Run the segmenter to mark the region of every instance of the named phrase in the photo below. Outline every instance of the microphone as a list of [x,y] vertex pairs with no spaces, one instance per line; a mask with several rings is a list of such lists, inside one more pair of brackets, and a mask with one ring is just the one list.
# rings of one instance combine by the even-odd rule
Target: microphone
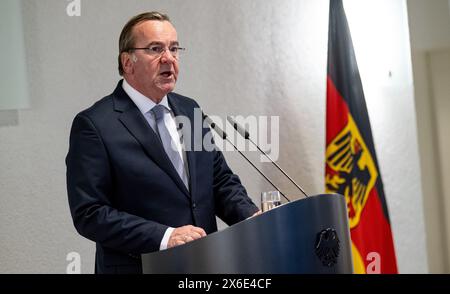
[[289,198],[288,199],[274,183],[260,170],[236,147],[228,138],[228,135],[219,127],[213,122],[211,118],[204,113],[203,112],[203,117],[204,119],[211,127],[222,139],[227,141],[233,146],[235,150],[239,152],[240,155],[244,157],[251,166],[258,171],[261,176],[268,182],[278,191],[279,191],[282,196],[288,201],[286,202],[291,202]]
[[237,123],[232,117],[228,116],[227,115],[227,119],[229,122],[234,128],[244,139],[248,140],[263,154],[269,159],[271,163],[277,167],[277,169],[281,171],[285,177],[287,177],[290,181],[292,183],[296,186],[298,190],[300,190],[305,197],[309,197],[306,193],[289,175],[263,150],[250,138],[250,135],[248,131]]

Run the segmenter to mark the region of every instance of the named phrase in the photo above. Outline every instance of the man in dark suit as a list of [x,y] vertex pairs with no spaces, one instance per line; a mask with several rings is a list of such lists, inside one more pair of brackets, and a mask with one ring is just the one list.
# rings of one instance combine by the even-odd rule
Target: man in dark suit
[[192,99],[173,93],[178,74],[179,46],[175,29],[166,15],[156,12],[148,12],[134,17],[124,27],[120,37],[119,72],[123,77],[112,94],[105,97],[75,117],[71,130],[69,151],[66,159],[67,169],[67,185],[70,208],[75,227],[80,234],[96,243],[96,273],[142,273],[140,254],[165,249],[198,239],[217,230],[216,215],[230,225],[260,212],[248,196],[238,177],[229,169],[221,152],[204,148],[197,151],[185,147],[194,143],[196,136],[186,136],[192,139],[181,142],[177,129],[177,117],[182,117],[193,124],[186,131],[200,131],[202,140],[211,130],[202,126],[195,130],[194,117],[199,105]]

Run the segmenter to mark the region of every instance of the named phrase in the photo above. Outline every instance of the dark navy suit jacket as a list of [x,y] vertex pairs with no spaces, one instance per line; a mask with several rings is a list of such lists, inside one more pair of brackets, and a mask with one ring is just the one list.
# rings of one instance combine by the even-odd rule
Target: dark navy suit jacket
[[[204,229],[207,234],[217,231],[216,215],[230,225],[241,221],[250,216],[258,210],[247,194],[238,177],[232,173],[220,151],[186,151],[189,170],[190,190],[186,188],[167,156],[159,139],[142,114],[123,89],[121,80],[113,93],[77,115],[74,120],[71,131],[69,151],[66,158],[67,170],[67,184],[69,203],[74,225],[80,234],[96,243],[96,273],[142,273],[140,254],[159,250],[161,240],[168,226],[178,227],[190,224]],[[168,96],[169,103],[176,116],[183,115],[189,118],[193,128],[194,108],[200,107],[194,100],[171,92]],[[203,137],[209,132],[209,128],[200,128]]]

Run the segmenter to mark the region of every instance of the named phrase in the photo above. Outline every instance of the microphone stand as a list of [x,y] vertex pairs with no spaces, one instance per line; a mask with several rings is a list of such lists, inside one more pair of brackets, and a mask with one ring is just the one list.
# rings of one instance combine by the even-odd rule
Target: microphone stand
[[221,129],[205,114],[203,114],[205,120],[216,132],[222,139],[227,141],[233,146],[235,150],[239,152],[240,155],[244,157],[251,166],[256,170],[257,170],[260,175],[268,182],[278,191],[279,191],[282,196],[288,201],[286,202],[291,202],[281,191],[276,185],[255,166],[238,148],[228,139],[228,135]]
[[309,197],[303,189],[285,172],[272,158],[255,143],[250,137],[250,136],[249,132],[240,126],[234,119],[227,115],[227,119],[230,123],[235,129],[244,139],[248,140],[263,154],[269,159],[271,163],[277,167],[277,169],[281,171],[290,181],[292,183],[301,191],[306,198]]

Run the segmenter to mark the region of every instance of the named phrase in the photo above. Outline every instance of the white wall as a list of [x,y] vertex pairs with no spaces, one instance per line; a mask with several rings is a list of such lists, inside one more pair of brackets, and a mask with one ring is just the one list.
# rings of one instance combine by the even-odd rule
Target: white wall
[[429,268],[431,273],[448,273],[449,269],[448,249],[446,237],[446,216],[444,203],[445,199],[443,192],[441,172],[439,167],[439,163],[441,159],[437,137],[436,107],[434,102],[432,87],[430,73],[430,55],[425,52],[413,52],[413,60],[415,87],[415,97],[417,109],[418,135],[420,150],[422,181],[427,241],[428,258]]
[[28,107],[28,101],[25,54],[22,22],[21,5],[20,1],[10,0],[4,0],[0,2],[0,39],[9,41],[2,43],[2,53],[0,56],[0,63],[5,70],[0,71],[0,89],[2,89],[0,96],[0,110],[22,109]]
[[[430,70],[431,84],[435,109],[436,119],[435,117],[436,128],[438,156],[440,160],[438,165],[441,177],[443,201],[443,211],[450,212],[450,157],[448,153],[450,149],[450,63],[450,49],[430,53]],[[450,244],[450,214],[444,213],[444,218],[446,222],[445,230],[446,240],[446,244]],[[445,256],[450,254],[449,248],[447,247],[447,252],[442,254]]]
[[[119,78],[116,72],[117,40],[123,24],[133,15],[146,10],[161,10],[169,14],[178,30],[180,42],[189,49],[183,57],[181,76],[176,91],[196,98],[207,113],[220,115],[233,114],[280,115],[281,156],[278,163],[311,194],[324,192],[325,112],[325,89],[328,24],[328,0],[245,1],[175,0],[156,1],[120,0],[82,1],[81,17],[67,17],[65,9],[68,2],[55,0],[23,1],[24,20],[31,99],[31,109],[18,112],[18,120],[10,126],[0,127],[0,161],[3,168],[0,172],[0,229],[1,235],[0,272],[27,273],[64,273],[66,264],[65,257],[69,251],[81,253],[83,273],[93,272],[93,244],[77,235],[72,226],[66,199],[64,158],[67,152],[70,123],[75,114],[112,90]],[[404,273],[427,273],[427,264],[422,212],[420,178],[406,13],[404,1],[366,1],[346,2],[350,24],[360,28],[360,34],[353,28],[355,48],[360,67],[391,218],[400,271]],[[240,176],[257,203],[260,191],[270,189],[236,153],[226,153],[229,163]],[[373,32],[374,23],[381,19],[372,10],[384,8],[383,20],[393,26],[380,26],[380,31]],[[279,184],[293,195],[299,195],[286,181],[280,179]],[[370,60],[375,60],[384,66],[373,73]],[[374,42],[361,34],[365,27],[374,37]],[[280,174],[268,172],[275,178]]]
[[[427,53],[425,59],[427,67],[426,71],[429,91],[417,98],[422,100],[427,99],[430,101],[430,111],[431,117],[422,117],[422,120],[427,119],[431,122],[432,130],[429,135],[430,137],[428,143],[421,142],[422,152],[424,159],[435,158],[435,160],[425,164],[429,168],[431,176],[435,175],[435,178],[423,180],[431,183],[435,183],[434,190],[430,189],[430,194],[425,197],[426,201],[427,217],[429,232],[428,242],[433,249],[439,246],[443,249],[429,252],[430,258],[430,266],[434,273],[450,272],[450,250],[447,244],[450,244],[450,217],[448,213],[450,210],[450,181],[450,157],[448,153],[450,146],[450,132],[449,128],[450,122],[450,49],[444,50],[434,51]],[[433,205],[435,203],[441,206],[434,208]],[[418,56],[415,60],[421,60]],[[422,115],[425,109],[422,109]]]
[[447,151],[449,147],[448,137],[449,139],[448,124],[444,123],[448,115],[448,108],[445,103],[449,102],[450,68],[449,64],[450,38],[450,8],[446,0],[423,1],[419,0],[408,0],[409,23],[411,35],[411,42],[415,90],[415,98],[417,109],[417,120],[422,174],[423,196],[427,237],[429,267],[431,273],[450,273],[450,250],[447,244],[450,244],[450,220],[448,216],[450,199],[450,190],[444,186],[449,184],[450,170],[444,166],[449,166],[450,156]]
[[445,48],[450,46],[450,4],[445,0],[432,0],[428,1],[418,0],[408,0],[408,11],[410,20],[412,48],[415,50],[420,50],[424,51],[429,50],[433,50]]

